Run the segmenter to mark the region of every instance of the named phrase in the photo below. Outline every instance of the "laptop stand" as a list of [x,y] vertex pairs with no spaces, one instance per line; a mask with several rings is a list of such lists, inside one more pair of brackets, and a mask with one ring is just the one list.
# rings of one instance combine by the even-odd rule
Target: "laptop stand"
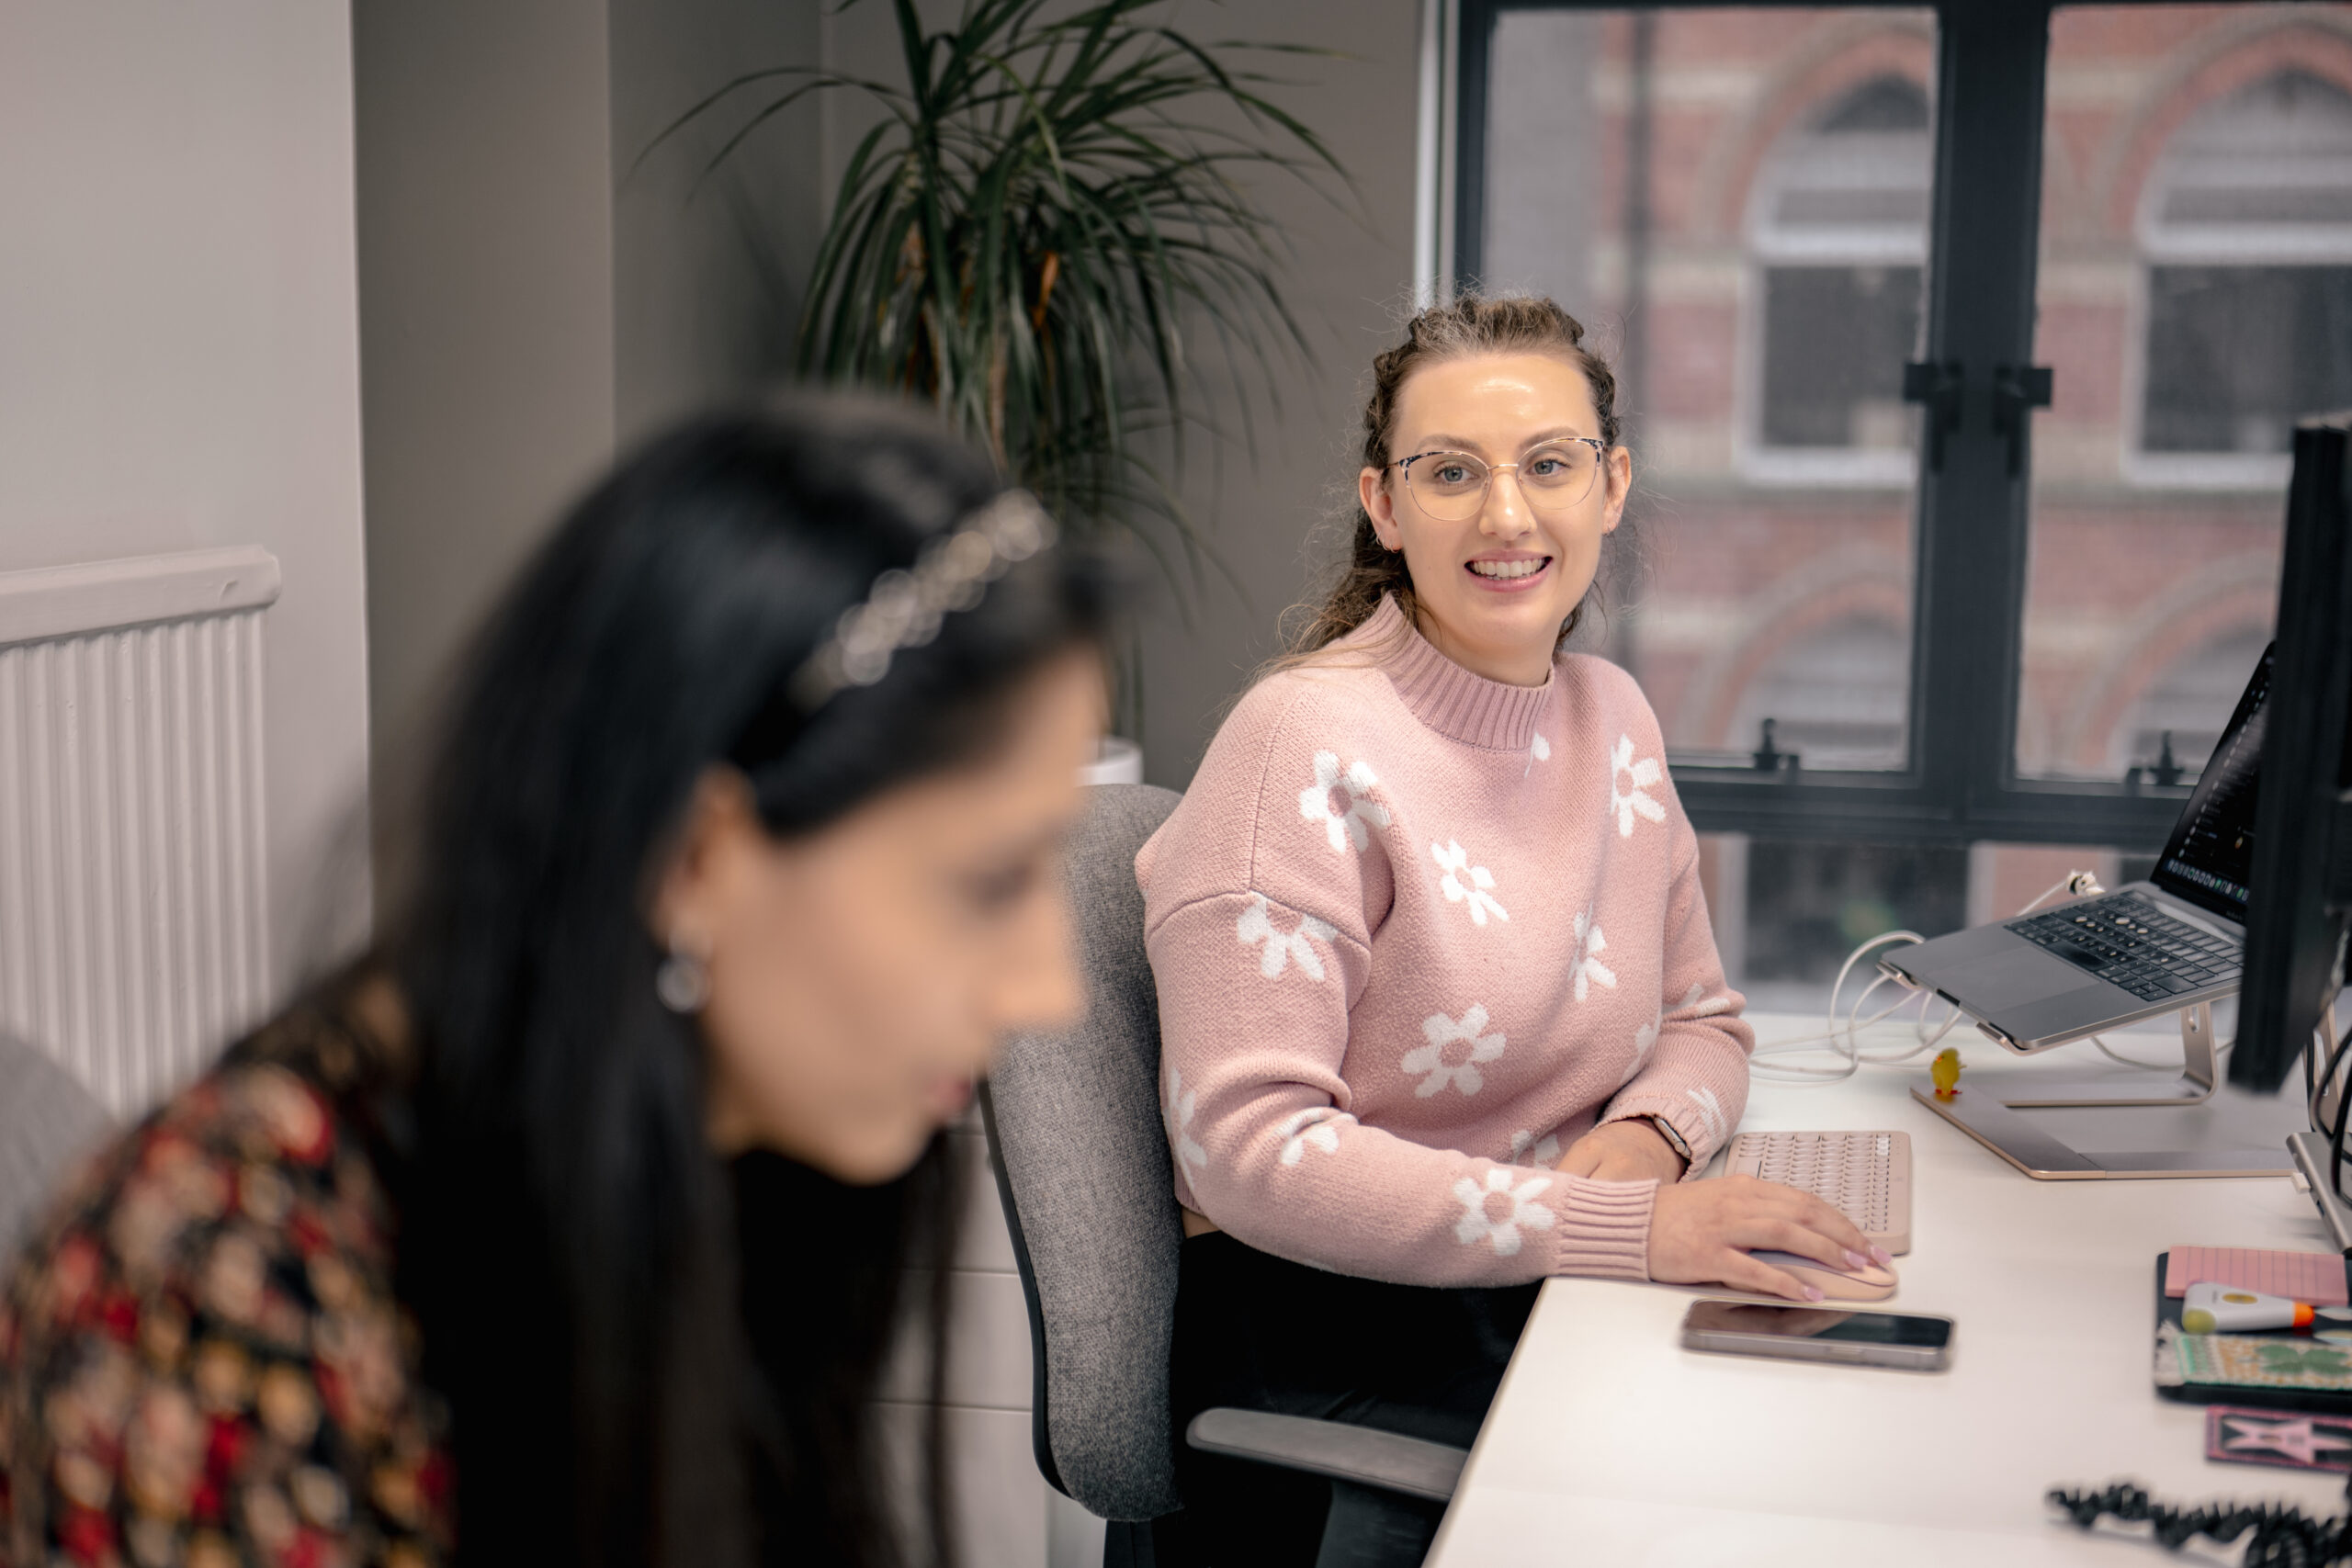
[[2109,1079],[2075,1079],[2036,1084],[2034,1096],[2004,1100],[2012,1109],[2199,1104],[2211,1098],[2219,1080],[2211,1003],[2199,1003],[2179,1010],[2180,1029],[2185,1061],[2180,1077],[2139,1087]]
[[[2180,1011],[2185,1060],[2181,1077],[2138,1089],[2110,1079],[2033,1081],[2030,1093],[2004,1100],[1984,1088],[1957,1089],[1951,1099],[1940,1098],[1927,1085],[1914,1086],[1914,1099],[2027,1175],[2042,1179],[2140,1179],[2281,1175],[2293,1168],[2292,1158],[2281,1143],[2240,1142],[2217,1114],[2223,1107],[2209,1105],[2218,1082],[2211,1007],[2200,1003]],[[2085,1152],[2059,1137],[2048,1120],[2020,1115],[2019,1111],[2066,1109],[2147,1108],[2195,1111],[2181,1126],[2181,1147]]]

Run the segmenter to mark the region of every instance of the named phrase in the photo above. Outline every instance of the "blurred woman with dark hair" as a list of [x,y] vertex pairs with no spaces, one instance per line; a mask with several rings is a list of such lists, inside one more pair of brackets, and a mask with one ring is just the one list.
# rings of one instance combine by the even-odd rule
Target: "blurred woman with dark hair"
[[913,1318],[938,1392],[941,1303],[899,1300],[910,1265],[944,1283],[956,1197],[942,1137],[1005,1032],[1066,1023],[1079,1002],[1054,860],[1100,728],[1105,592],[1100,575],[974,455],[906,415],[813,401],[696,422],[639,452],[567,516],[492,617],[455,694],[395,914],[371,951],[280,1014],[96,1160],[38,1232],[0,1304],[0,1563],[379,1564],[552,1562],[623,1565],[947,1562],[935,1401],[918,1506],[887,1497],[869,1412],[886,1352]]

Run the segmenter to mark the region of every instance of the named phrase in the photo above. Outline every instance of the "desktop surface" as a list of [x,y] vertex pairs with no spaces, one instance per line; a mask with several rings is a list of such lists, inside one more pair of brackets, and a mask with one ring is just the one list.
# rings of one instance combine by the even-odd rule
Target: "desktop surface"
[[[1909,1132],[1914,1154],[1913,1243],[1887,1310],[1940,1314],[1957,1322],[1951,1371],[1927,1374],[1695,1354],[1679,1348],[1679,1325],[1690,1300],[1720,1292],[1561,1278],[1546,1284],[1428,1562],[1431,1568],[1475,1568],[1493,1562],[1609,1564],[2075,1563],[2235,1561],[2236,1552],[2172,1559],[2139,1533],[2085,1536],[2042,1502],[2047,1489],[2135,1480],[2168,1501],[2285,1499],[2320,1515],[2342,1511],[2342,1477],[2205,1461],[2204,1407],[2158,1399],[2150,1383],[2154,1260],[2168,1246],[2198,1244],[2335,1251],[2310,1201],[2285,1178],[2059,1182],[2030,1180],[1911,1100],[1918,1071],[1875,1067],[1826,1089],[1757,1082],[1742,1129],[1881,1127]],[[1965,1090],[2032,1072],[2130,1074],[2078,1044],[2019,1064],[1989,1043],[1963,1043]],[[2233,1130],[2284,1135],[2304,1124],[2296,1097],[2248,1098],[2225,1089],[2209,1110]],[[2129,1137],[2128,1118],[2189,1116],[2190,1111],[2035,1111],[2036,1118],[2087,1118]],[[1765,1040],[1818,1029],[1818,1021],[1758,1017]],[[2143,1035],[2129,1049],[2160,1061],[2161,1043]]]

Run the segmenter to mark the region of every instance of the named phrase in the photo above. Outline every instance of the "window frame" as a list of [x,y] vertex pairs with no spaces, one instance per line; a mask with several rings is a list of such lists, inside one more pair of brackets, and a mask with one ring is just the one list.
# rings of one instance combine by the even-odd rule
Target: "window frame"
[[[1674,761],[1677,791],[1699,831],[1955,847],[1984,841],[2110,845],[2128,854],[2159,850],[2189,792],[2187,787],[2020,776],[2015,763],[2032,469],[2030,413],[2026,414],[2017,472],[2011,473],[2010,439],[1998,426],[1997,372],[2032,365],[2049,21],[2061,0],[1921,0],[1938,17],[1925,361],[1962,367],[1959,416],[1944,438],[1941,466],[1930,468],[1923,443],[1916,502],[1908,755],[1905,767],[1883,773],[1772,772]],[[1508,10],[1721,9],[1729,0],[1657,0],[1637,8],[1618,0],[1457,0],[1452,220],[1454,276],[1478,276],[1484,236],[1488,71],[1496,21]],[[1879,8],[1861,0],[1736,0],[1745,8]],[[1643,178],[1647,147],[1635,138],[1628,179]]]

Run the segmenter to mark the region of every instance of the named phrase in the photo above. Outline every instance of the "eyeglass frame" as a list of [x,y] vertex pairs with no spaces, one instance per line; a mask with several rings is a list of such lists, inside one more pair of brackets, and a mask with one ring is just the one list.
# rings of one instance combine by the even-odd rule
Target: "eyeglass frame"
[[[1467,515],[1474,516],[1483,508],[1494,477],[1507,468],[1516,473],[1526,459],[1528,454],[1544,446],[1577,442],[1589,446],[1594,451],[1596,478],[1603,466],[1611,446],[1600,438],[1577,435],[1549,436],[1530,444],[1514,462],[1491,464],[1476,454],[1451,448],[1434,448],[1391,461],[1390,466],[1399,468],[1409,492],[1411,489],[1410,465],[1428,457],[1452,456],[1466,457],[1481,464],[1487,470],[1487,478],[1479,494],[1478,502]],[[1522,484],[1521,491],[1532,510],[1546,510],[1536,503]],[[1577,505],[1592,493],[1589,484],[1587,491],[1565,505]],[[1416,504],[1429,511],[1428,505],[1416,493]]]

